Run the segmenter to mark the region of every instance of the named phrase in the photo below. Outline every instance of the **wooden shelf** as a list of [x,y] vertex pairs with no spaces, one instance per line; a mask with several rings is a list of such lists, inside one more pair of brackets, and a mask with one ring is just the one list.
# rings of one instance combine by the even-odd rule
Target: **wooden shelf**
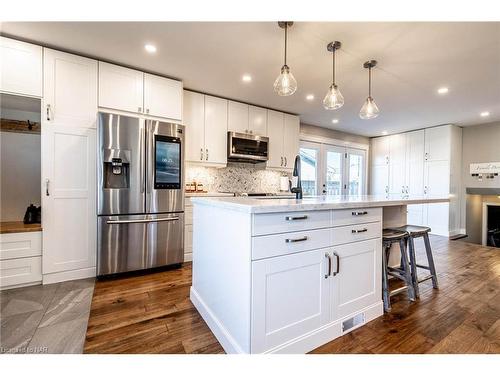
[[28,134],[41,134],[41,128],[40,123],[36,122],[15,120],[1,118],[0,121],[0,130],[3,132],[30,133]]
[[0,234],[9,233],[16,233],[27,232],[42,231],[41,223],[40,225],[39,223],[33,224],[25,224],[21,221],[11,221],[9,222],[0,222]]

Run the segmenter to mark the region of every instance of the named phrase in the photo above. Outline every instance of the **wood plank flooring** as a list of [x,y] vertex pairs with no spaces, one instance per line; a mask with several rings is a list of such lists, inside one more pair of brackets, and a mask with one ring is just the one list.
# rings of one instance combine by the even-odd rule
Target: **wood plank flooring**
[[[430,236],[440,283],[440,290],[433,290],[430,281],[420,284],[421,299],[414,303],[409,303],[403,294],[392,298],[392,311],[360,328],[325,345],[316,349],[314,353],[500,353],[500,250],[448,239],[436,236]],[[191,263],[186,263],[182,268],[141,276],[96,282],[84,349],[84,353],[225,353],[189,299],[189,289],[191,282]],[[424,253],[421,241],[417,241],[418,258],[424,263]]]

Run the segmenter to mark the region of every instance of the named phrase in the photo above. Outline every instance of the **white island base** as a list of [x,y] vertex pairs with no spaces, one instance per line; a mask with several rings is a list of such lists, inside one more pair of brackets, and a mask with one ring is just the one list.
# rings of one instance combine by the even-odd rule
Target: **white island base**
[[[203,198],[194,200],[193,279],[190,296],[193,303],[227,353],[306,353],[355,329],[383,314],[381,283],[382,228],[406,224],[406,202],[369,200],[364,208],[361,202],[348,204],[325,200],[306,204],[292,199],[286,207],[283,201],[273,203],[247,198]],[[433,201],[420,199],[420,203]]]

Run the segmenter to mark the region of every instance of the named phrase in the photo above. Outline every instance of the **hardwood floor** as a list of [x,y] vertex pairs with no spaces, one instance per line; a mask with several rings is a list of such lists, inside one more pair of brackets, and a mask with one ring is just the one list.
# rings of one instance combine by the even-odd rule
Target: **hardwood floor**
[[[430,281],[420,284],[421,299],[414,303],[409,303],[403,294],[392,298],[392,311],[356,330],[316,349],[314,353],[500,353],[500,250],[448,239],[436,236],[430,236],[440,283],[440,290],[433,290]],[[96,282],[84,349],[84,353],[224,353],[222,348],[189,300],[189,289],[191,282],[191,264],[187,263],[180,269],[141,276]],[[424,253],[421,241],[417,241],[418,258],[423,262]]]

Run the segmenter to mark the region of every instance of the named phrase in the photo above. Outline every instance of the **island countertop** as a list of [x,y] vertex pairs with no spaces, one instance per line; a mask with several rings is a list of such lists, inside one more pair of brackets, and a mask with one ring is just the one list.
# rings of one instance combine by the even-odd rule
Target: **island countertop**
[[396,206],[429,203],[444,203],[450,200],[448,196],[411,196],[394,195],[390,196],[370,195],[359,195],[357,196],[311,196],[305,197],[301,200],[291,199],[279,197],[262,197],[258,198],[242,197],[196,197],[190,198],[194,205],[200,205],[211,206],[250,213],[268,213],[294,211],[328,210],[357,208],[380,207]]

